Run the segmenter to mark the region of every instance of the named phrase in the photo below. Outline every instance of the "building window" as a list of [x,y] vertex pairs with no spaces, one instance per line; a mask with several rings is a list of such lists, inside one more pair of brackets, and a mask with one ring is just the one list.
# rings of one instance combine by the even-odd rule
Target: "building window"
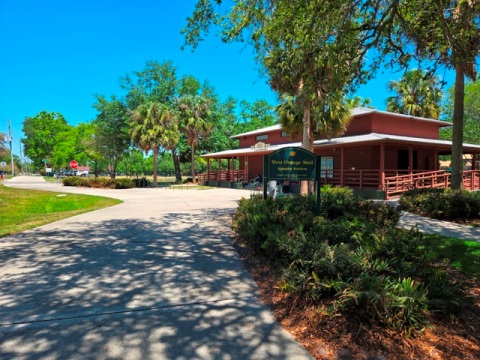
[[321,177],[324,178],[333,178],[333,157],[331,156],[322,157],[324,156],[321,157]]
[[285,131],[283,131],[281,132],[281,136],[282,138],[286,137],[290,137],[290,133]]
[[268,139],[268,134],[264,134],[262,135],[257,135],[256,138],[257,141],[266,140]]

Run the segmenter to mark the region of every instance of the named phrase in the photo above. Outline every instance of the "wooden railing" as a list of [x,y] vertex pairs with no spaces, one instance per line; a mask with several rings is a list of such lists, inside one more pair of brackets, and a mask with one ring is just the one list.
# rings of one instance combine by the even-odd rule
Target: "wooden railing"
[[204,173],[198,174],[198,181],[200,184],[204,184],[208,181],[215,181],[238,182],[247,182],[245,175],[245,170],[225,170],[223,171],[213,171],[209,173]]
[[386,177],[383,186],[383,190],[385,191],[386,199],[399,196],[403,193],[411,189],[418,188],[424,188],[428,187],[432,188],[437,187],[447,188],[450,184],[450,174],[443,170],[438,171],[418,172],[419,171],[409,174],[402,174]]
[[[384,188],[387,199],[399,196],[406,191],[415,188],[434,188],[438,187],[445,188],[449,187],[451,182],[451,174],[443,170],[438,171],[422,172],[416,172],[412,174],[394,176],[385,178]],[[467,171],[463,171],[462,181],[463,188],[469,190],[480,190],[480,170],[469,170]]]
[[480,170],[469,170],[463,172],[463,188],[469,190],[480,190]]
[[379,185],[381,181],[381,172],[378,170],[365,169],[357,170],[352,170],[322,170],[320,175],[322,184],[329,184],[341,186],[345,186],[362,189],[365,188],[373,188],[378,189]]
[[[378,170],[365,169],[353,170],[323,170],[320,175],[322,184],[329,184],[337,186],[347,186],[351,188],[362,189],[376,189],[385,191],[386,199],[397,197],[406,191],[415,188],[424,188],[428,187],[432,188],[441,187],[445,188],[450,186],[451,174],[445,170],[431,171],[416,171],[409,173],[405,170],[401,170],[391,169],[382,171]],[[198,174],[199,183],[204,184],[208,181],[248,182],[245,171],[241,170],[228,170],[224,171],[213,171],[208,174]],[[463,171],[463,188],[469,190],[480,190],[480,170]]]

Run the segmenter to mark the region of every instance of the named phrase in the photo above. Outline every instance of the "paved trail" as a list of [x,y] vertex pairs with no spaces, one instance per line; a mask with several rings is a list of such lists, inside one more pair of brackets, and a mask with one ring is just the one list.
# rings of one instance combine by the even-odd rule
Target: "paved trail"
[[231,246],[230,217],[239,199],[250,193],[231,189],[195,190],[137,189],[119,190],[68,188],[33,177],[19,177],[7,182],[7,186],[109,196],[123,200],[123,204],[66,219],[12,236],[0,239],[0,358],[11,359],[311,359],[307,351],[276,323],[269,310],[256,298],[257,288]]

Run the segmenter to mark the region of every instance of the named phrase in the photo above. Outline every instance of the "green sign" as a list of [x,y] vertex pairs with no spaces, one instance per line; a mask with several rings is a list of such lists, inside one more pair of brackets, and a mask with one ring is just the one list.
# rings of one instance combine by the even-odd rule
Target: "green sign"
[[303,181],[316,181],[316,207],[317,213],[320,213],[320,157],[303,148],[297,147],[287,147],[278,150],[268,155],[264,155],[263,161],[264,163],[264,176],[263,180],[264,184],[263,193],[263,197],[267,198],[267,184],[272,180]]
[[297,147],[289,147],[280,149],[264,157],[264,171],[266,171],[265,175],[268,179],[275,180],[283,180],[298,181],[307,180],[312,181],[316,180],[317,159],[317,156],[311,152],[303,148]]

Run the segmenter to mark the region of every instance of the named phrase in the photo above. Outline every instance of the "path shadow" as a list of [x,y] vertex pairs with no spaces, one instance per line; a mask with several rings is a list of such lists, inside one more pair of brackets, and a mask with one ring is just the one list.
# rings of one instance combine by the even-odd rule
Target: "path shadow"
[[202,211],[166,214],[146,220],[130,219],[72,223],[72,229],[55,228],[37,229],[0,239],[0,357],[47,358],[157,358],[285,358],[293,351],[305,355],[303,350],[278,328],[268,310],[256,298],[256,286],[244,268],[230,243],[230,210],[209,209]]

